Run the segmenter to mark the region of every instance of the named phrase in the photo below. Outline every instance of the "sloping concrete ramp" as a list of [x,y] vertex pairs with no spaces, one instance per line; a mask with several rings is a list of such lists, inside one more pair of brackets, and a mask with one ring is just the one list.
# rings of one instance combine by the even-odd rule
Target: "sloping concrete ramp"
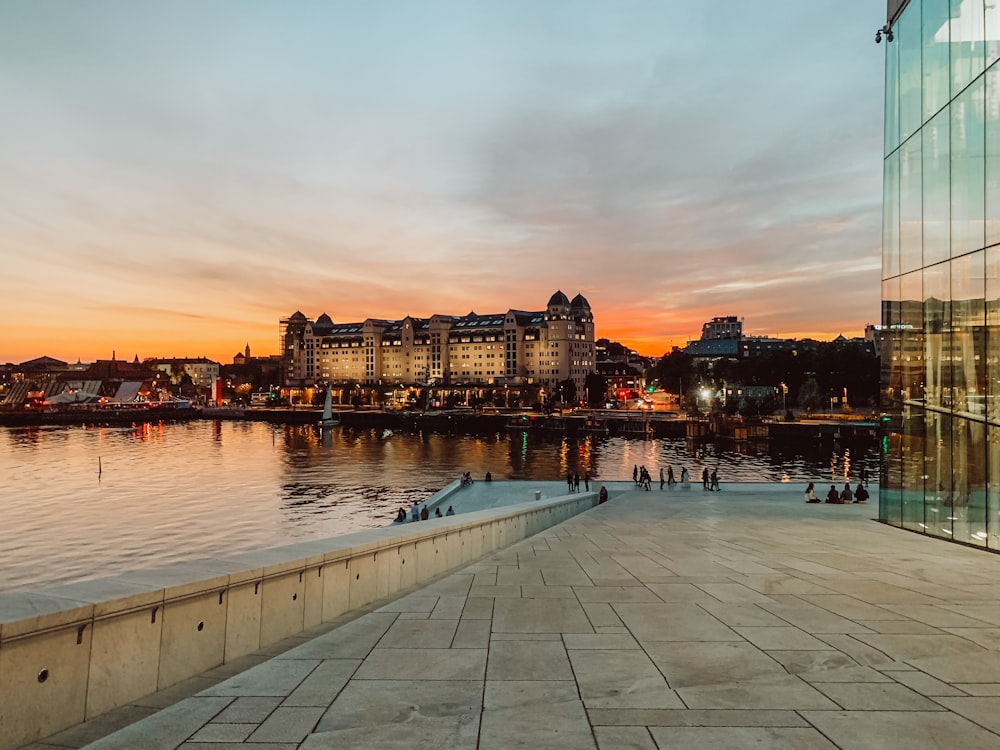
[[994,750],[1000,746],[1000,560],[993,554],[926,538],[873,522],[876,505],[805,505],[800,487],[785,485],[725,485],[720,493],[630,490],[606,503],[381,607],[87,746],[96,750],[115,748],[214,750],[243,744],[260,749],[395,748],[713,748],[880,748]]

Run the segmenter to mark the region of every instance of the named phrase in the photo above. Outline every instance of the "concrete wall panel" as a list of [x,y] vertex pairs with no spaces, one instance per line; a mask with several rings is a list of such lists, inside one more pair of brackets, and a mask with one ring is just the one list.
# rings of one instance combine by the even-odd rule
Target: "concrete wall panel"
[[89,624],[5,642],[0,653],[0,750],[11,750],[84,721],[90,649],[93,630]]
[[229,589],[227,609],[225,646],[224,659],[228,661],[260,649],[261,598],[261,580],[236,585]]
[[347,560],[329,562],[324,565],[322,578],[324,583],[323,606],[322,622],[328,622],[348,611],[350,606],[349,595],[350,586],[349,581],[349,565]]
[[213,591],[180,601],[168,601],[164,606],[157,689],[161,689],[222,664],[224,660],[227,612],[227,591]]
[[374,553],[366,553],[351,559],[349,569],[349,606],[352,610],[374,601],[377,597],[377,565]]
[[269,645],[303,630],[305,590],[305,570],[298,570],[263,580],[262,587],[261,620],[260,637],[261,647]]
[[86,707],[86,719],[90,718],[127,703],[135,697],[155,692],[157,685],[159,648],[162,629],[162,606],[155,606],[120,616],[96,621],[93,630]]
[[305,588],[303,610],[303,628],[308,629],[323,623],[323,597],[324,593],[323,566],[321,564],[306,569],[304,578]]

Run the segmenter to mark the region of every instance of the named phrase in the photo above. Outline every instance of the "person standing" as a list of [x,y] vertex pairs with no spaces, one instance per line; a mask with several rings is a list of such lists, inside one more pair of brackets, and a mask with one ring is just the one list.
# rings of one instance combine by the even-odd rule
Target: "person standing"
[[573,477],[571,472],[567,472],[566,477],[568,493],[573,493]]
[[862,467],[860,473],[860,480],[861,484],[866,485],[868,484],[868,471],[866,467]]
[[578,493],[580,482],[580,476],[578,472],[574,473],[573,482],[573,491]]
[[411,508],[411,522],[415,522],[420,520],[420,508],[419,503],[415,501]]
[[585,472],[584,477],[585,491],[589,491],[589,483],[590,479],[589,472]]
[[710,491],[721,491],[717,469],[717,467],[712,470],[710,478]]
[[638,465],[634,465],[632,475],[634,484],[639,485],[639,472]]
[[684,489],[689,489],[690,485],[690,478],[689,473],[686,467],[682,467],[681,474],[681,484]]
[[668,466],[667,477],[667,482],[668,486],[673,486],[676,482],[673,471],[672,466]]
[[707,467],[703,467],[702,476],[703,490],[708,491],[710,490],[709,477],[709,471]]
[[429,520],[429,510],[426,504],[420,511],[420,520]]
[[661,466],[659,473],[659,487],[660,491],[662,491],[665,483],[664,472],[663,468]]

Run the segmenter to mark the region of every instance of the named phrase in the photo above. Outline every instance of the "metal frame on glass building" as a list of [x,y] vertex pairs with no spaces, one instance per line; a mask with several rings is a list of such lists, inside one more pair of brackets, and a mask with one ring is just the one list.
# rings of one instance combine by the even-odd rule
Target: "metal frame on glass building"
[[889,0],[887,26],[879,32],[886,51],[884,193],[882,293],[884,331],[882,389],[884,434],[879,511],[881,520],[911,530],[995,550],[1000,549],[1000,63],[1000,10],[995,0]]

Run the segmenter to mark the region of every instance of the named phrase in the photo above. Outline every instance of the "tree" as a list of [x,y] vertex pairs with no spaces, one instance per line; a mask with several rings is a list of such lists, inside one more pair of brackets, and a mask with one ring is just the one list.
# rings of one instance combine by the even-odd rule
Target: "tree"
[[585,386],[588,399],[588,406],[592,408],[600,408],[604,404],[606,396],[608,383],[607,378],[595,371],[588,374],[585,381]]
[[811,411],[820,407],[823,403],[822,393],[818,381],[813,377],[811,377],[803,383],[798,392],[797,401],[799,407]]
[[567,379],[560,382],[558,386],[558,391],[560,399],[562,403],[574,403],[576,400],[576,394],[577,388],[575,382],[571,379]]

